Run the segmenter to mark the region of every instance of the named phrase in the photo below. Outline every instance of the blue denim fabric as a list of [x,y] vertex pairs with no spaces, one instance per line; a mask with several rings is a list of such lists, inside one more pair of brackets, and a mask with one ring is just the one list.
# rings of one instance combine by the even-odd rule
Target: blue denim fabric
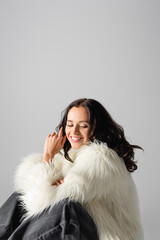
[[21,222],[22,213],[22,209],[19,207],[19,203],[17,199],[17,193],[14,193],[0,209],[0,240],[47,240],[98,240],[97,230],[95,225],[92,219],[83,207],[79,203],[66,199],[56,205],[51,209],[47,209],[40,214],[35,217],[27,219]]

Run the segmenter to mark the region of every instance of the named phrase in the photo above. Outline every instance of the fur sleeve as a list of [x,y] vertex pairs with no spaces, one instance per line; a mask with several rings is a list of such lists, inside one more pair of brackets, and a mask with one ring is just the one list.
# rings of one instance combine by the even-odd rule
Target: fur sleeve
[[17,169],[15,177],[15,191],[21,193],[21,197],[20,198],[24,207],[27,211],[28,216],[29,215],[33,215],[39,213],[51,204],[51,199],[55,198],[57,188],[52,184],[61,178],[62,178],[62,173],[61,171],[63,163],[62,162],[63,160],[60,154],[56,155],[52,162],[46,163],[42,163],[43,159],[43,155],[41,154],[33,154],[26,157]]
[[117,182],[120,186],[119,179],[123,182],[124,175],[128,174],[125,167],[123,162],[114,151],[109,148],[103,144],[93,143],[88,146],[83,146],[77,155],[74,165],[68,173],[65,179],[63,185],[62,183],[57,192],[56,201],[60,201],[64,198],[70,198],[82,203],[89,201],[95,198],[105,198],[112,195],[112,191],[115,191]]

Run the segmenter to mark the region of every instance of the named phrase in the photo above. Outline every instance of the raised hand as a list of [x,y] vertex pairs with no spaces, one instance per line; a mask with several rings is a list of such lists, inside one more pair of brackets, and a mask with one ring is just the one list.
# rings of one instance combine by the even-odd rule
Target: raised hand
[[61,128],[59,132],[59,133],[56,134],[54,131],[53,133],[48,135],[45,142],[44,149],[43,164],[46,160],[48,163],[50,159],[51,161],[55,154],[56,154],[62,149],[66,140],[66,136],[63,137],[63,128]]

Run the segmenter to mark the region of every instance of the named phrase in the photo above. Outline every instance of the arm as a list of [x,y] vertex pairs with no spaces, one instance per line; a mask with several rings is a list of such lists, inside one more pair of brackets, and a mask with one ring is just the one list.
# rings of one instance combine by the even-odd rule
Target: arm
[[[62,175],[57,172],[61,170],[62,164],[63,163],[59,163],[55,168],[55,163],[58,157],[58,161],[59,159],[59,153],[57,156],[57,154],[62,148],[65,142],[66,138],[66,136],[63,137],[63,132],[62,128],[61,128],[58,134],[54,133],[51,135],[50,133],[46,139],[44,147],[44,154],[34,154],[30,155],[23,159],[23,161],[18,168],[16,172],[15,182],[16,190],[17,191],[22,193],[25,192],[26,187],[28,181],[28,184],[34,185],[36,181],[38,178],[40,182],[44,183],[46,178],[48,178],[45,176],[48,176],[49,184],[52,184],[51,185],[56,182],[53,182],[59,180],[57,177]],[[34,176],[32,180],[34,182],[31,182],[31,177],[33,174]],[[39,178],[42,174],[43,178],[39,179]],[[42,164],[42,160],[44,164],[43,166]],[[54,158],[53,163],[52,162],[52,158],[53,160]],[[34,179],[35,176],[35,181]]]
[[27,210],[28,214],[32,215],[44,210],[44,208],[49,206],[56,193],[56,185],[53,184],[63,177],[61,170],[64,162],[63,156],[59,153],[58,153],[63,146],[65,141],[65,137],[62,137],[62,128],[58,134],[50,134],[47,138],[45,144],[44,151],[44,155],[40,154],[33,154],[26,157],[18,168],[16,172],[15,181],[15,190],[22,194],[20,198],[22,201],[25,209]]
[[49,162],[42,163],[43,155],[41,154],[33,154],[25,158],[24,160],[18,168],[16,172],[15,179],[15,191],[21,194],[20,199],[25,209],[28,215],[33,215],[38,213],[42,211],[52,203],[52,199],[55,197],[56,191],[57,186],[52,185],[61,178],[63,177],[61,170],[64,162],[64,159],[62,155],[58,153],[54,157],[53,161],[48,163]]
[[79,153],[73,166],[64,179],[64,183],[59,186],[56,197],[55,201],[58,202],[64,198],[69,198],[77,201],[81,203],[88,201],[90,201],[95,198],[99,198],[100,199],[107,196],[109,192],[116,188],[113,186],[116,184],[115,177],[121,174],[118,170],[117,160],[116,160],[115,156],[111,154],[110,150],[105,146],[101,146],[97,144],[93,143],[89,146],[83,146]]

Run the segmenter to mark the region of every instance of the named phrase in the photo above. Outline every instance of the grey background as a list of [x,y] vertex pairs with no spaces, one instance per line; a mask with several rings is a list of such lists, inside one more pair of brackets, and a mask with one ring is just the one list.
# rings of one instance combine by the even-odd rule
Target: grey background
[[158,239],[159,235],[160,198],[159,185],[160,181],[159,174],[159,132],[160,113],[159,109],[160,47],[160,1],[152,0],[115,0],[108,1],[100,0],[24,0],[0,0],[0,117],[1,122],[0,127],[0,206],[13,191],[13,184],[14,172],[22,157],[33,152],[43,152],[43,147],[46,136],[55,129],[60,120],[62,110],[72,101],[81,97],[95,98],[101,102],[108,110],[116,121],[124,127],[127,138],[130,142],[141,145],[146,152],[136,151],[136,156],[139,168],[133,175],[138,190],[143,224],[146,240]]

